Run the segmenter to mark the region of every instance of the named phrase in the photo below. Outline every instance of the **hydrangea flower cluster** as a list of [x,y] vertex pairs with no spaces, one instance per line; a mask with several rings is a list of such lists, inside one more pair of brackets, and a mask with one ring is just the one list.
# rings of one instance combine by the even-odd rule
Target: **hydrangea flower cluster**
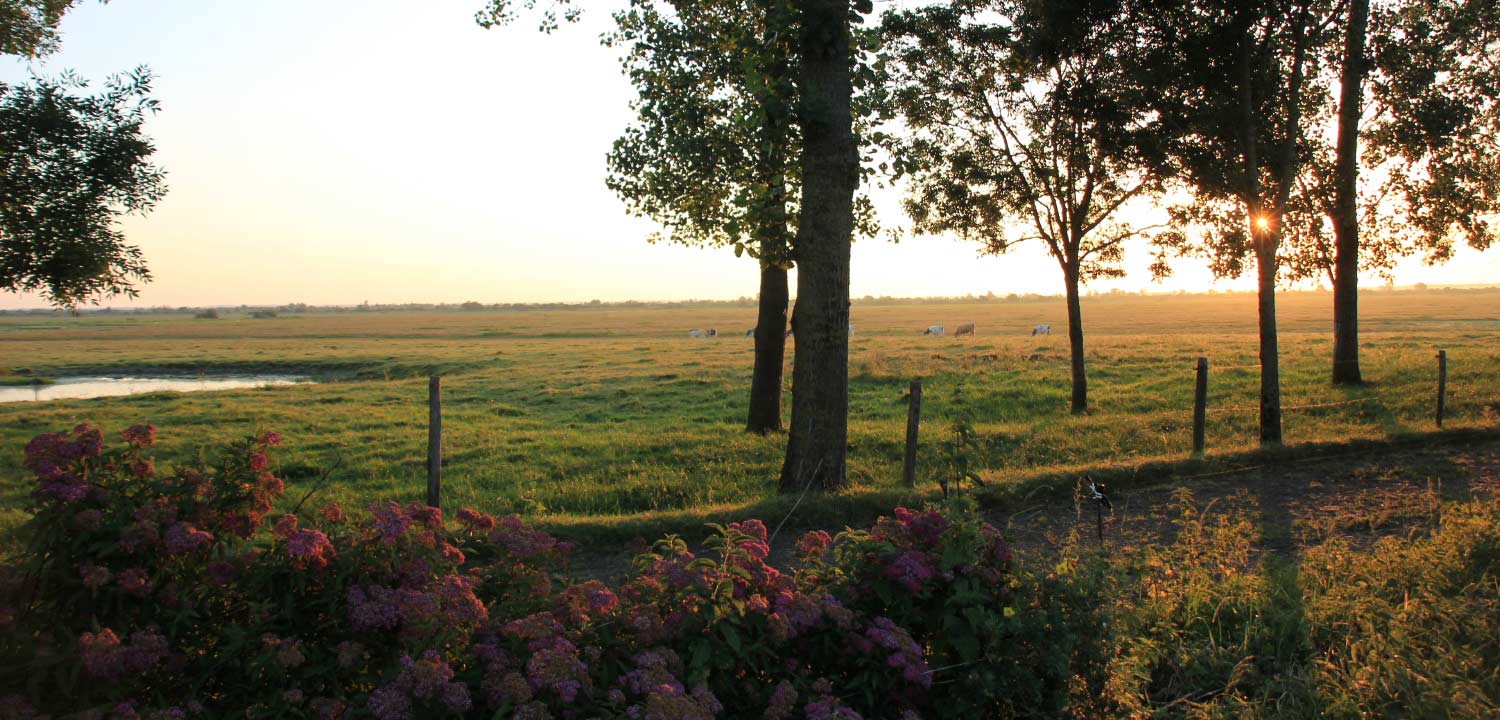
[[[546,718],[850,718],[943,714],[933,699],[934,670],[955,662],[949,630],[977,604],[994,604],[1011,557],[998,532],[972,518],[899,508],[865,533],[809,531],[794,543],[801,566],[785,570],[772,565],[767,526],[754,519],[717,526],[699,555],[680,538],[667,538],[636,559],[623,582],[571,581],[565,574],[571,546],[511,515],[496,517],[463,507],[451,515],[416,503],[374,502],[349,515],[335,502],[307,514],[271,514],[286,486],[272,471],[279,434],[266,433],[231,446],[220,466],[158,471],[147,454],[158,438],[150,425],[133,426],[120,435],[124,447],[106,451],[101,431],[82,424],[71,432],[38,436],[27,448],[26,466],[35,474],[36,519],[29,527],[29,551],[55,560],[17,584],[0,568],[0,653],[65,664],[97,682],[72,695],[44,682],[37,695],[18,698],[41,714],[63,716],[94,708],[98,717],[203,717],[234,713],[330,718],[366,713],[385,720],[435,716]],[[40,657],[46,647],[65,649],[62,661]]]

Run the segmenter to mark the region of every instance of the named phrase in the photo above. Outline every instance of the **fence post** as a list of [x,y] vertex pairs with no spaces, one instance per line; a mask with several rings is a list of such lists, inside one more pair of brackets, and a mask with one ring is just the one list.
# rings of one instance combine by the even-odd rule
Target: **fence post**
[[441,437],[441,377],[432,375],[429,379],[429,419],[427,483],[427,505],[435,508],[440,507],[441,466],[442,460]]
[[1201,457],[1205,448],[1206,420],[1206,410],[1208,379],[1208,361],[1206,357],[1198,357],[1196,367],[1196,379],[1193,415],[1193,457]]
[[1446,350],[1439,350],[1437,355],[1438,365],[1438,384],[1436,404],[1436,427],[1442,430],[1444,417],[1446,388]]
[[908,417],[903,472],[903,477],[905,485],[910,488],[915,486],[915,479],[916,459],[922,388],[922,383],[920,379],[915,379],[910,382]]

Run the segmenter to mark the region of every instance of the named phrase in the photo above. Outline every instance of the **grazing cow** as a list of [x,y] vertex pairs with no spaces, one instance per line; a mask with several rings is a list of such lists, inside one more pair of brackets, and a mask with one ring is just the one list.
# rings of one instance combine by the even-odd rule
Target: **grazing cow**
[[971,322],[959,324],[953,336],[958,337],[966,335],[975,335],[975,324]]
[[793,337],[794,331],[789,327],[784,334],[784,339],[789,339]]
[[747,338],[753,338],[754,336],[755,328],[751,328],[745,332],[744,337]]
[[1032,336],[1041,335],[1050,335],[1050,324],[1039,324],[1034,327],[1031,334]]
[[945,327],[942,325],[931,325],[924,330],[923,335],[943,336],[945,332]]
[[717,336],[717,329],[711,328],[707,330],[706,336],[712,338]]
[[693,329],[688,332],[688,336],[691,338],[703,338],[707,336],[706,332],[701,329]]

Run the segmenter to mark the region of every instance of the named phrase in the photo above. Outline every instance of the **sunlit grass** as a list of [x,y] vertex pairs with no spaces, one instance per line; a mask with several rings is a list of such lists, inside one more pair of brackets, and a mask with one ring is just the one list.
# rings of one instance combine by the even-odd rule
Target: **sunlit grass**
[[[0,459],[4,504],[12,512],[26,503],[20,449],[31,436],[88,420],[113,432],[140,421],[159,426],[162,458],[186,458],[225,437],[276,428],[288,438],[280,464],[295,496],[332,467],[324,497],[357,506],[373,498],[421,499],[425,488],[426,374],[444,375],[444,502],[522,514],[565,526],[588,518],[701,517],[772,502],[785,438],[744,435],[752,343],[739,335],[755,321],[753,307],[689,307],[650,310],[609,308],[543,312],[317,313],[271,319],[162,317],[0,318],[0,364],[54,377],[80,372],[165,373],[273,372],[311,374],[324,382],[253,390],[0,405]],[[1069,416],[1066,333],[1033,338],[1028,328],[1041,321],[1062,329],[1062,304],[1050,301],[855,306],[850,361],[850,501],[910,497],[899,482],[906,407],[902,396],[912,377],[925,381],[919,476],[925,489],[941,466],[940,441],[958,411],[951,400],[960,385],[984,447],[976,461],[987,485],[1001,487],[1088,467],[1128,467],[1186,459],[1190,449],[1193,362],[1201,354],[1211,358],[1209,460],[1256,449],[1256,390],[1253,296],[1090,297],[1085,303],[1092,413]],[[1400,437],[1432,429],[1436,347],[1449,354],[1449,428],[1500,427],[1500,292],[1371,292],[1363,299],[1363,361],[1369,388],[1339,390],[1328,386],[1330,296],[1325,293],[1283,294],[1281,305],[1283,393],[1287,406],[1339,404],[1287,411],[1284,434],[1291,444]],[[920,327],[976,321],[977,338],[921,337]],[[715,340],[690,340],[686,329],[716,326],[723,334]]]

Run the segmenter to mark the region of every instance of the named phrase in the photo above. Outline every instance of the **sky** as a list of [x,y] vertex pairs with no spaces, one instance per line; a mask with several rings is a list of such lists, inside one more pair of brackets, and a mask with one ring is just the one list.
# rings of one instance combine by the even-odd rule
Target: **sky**
[[[483,30],[472,21],[483,0],[265,0],[233,3],[196,0],[119,0],[78,5],[63,19],[61,51],[38,61],[0,58],[0,82],[71,69],[99,85],[109,75],[144,64],[154,71],[161,110],[146,127],[159,148],[154,160],[168,172],[169,194],[150,214],[121,223],[129,242],[141,247],[154,277],[136,300],[105,299],[110,307],[463,302],[522,302],[719,299],[756,295],[757,265],[726,250],[647,244],[653,223],[632,216],[604,184],[606,152],[631,119],[632,88],[619,69],[617,52],[599,45],[599,35],[610,26],[607,3],[587,4],[583,22],[544,36],[525,18],[513,27]],[[851,295],[934,296],[1061,292],[1061,273],[1037,246],[999,257],[980,257],[972,244],[948,237],[908,237],[898,243],[863,239],[853,246]],[[1135,247],[1126,257],[1127,278],[1091,285],[1096,290],[1252,289],[1251,278],[1213,283],[1204,267],[1185,262],[1166,284],[1149,280],[1147,252]],[[1444,267],[1426,268],[1414,261],[1397,270],[1397,283],[1462,284],[1500,282],[1500,254],[1464,251]],[[0,308],[44,307],[41,297],[0,293]],[[881,214],[899,219],[899,189],[875,196]]]

